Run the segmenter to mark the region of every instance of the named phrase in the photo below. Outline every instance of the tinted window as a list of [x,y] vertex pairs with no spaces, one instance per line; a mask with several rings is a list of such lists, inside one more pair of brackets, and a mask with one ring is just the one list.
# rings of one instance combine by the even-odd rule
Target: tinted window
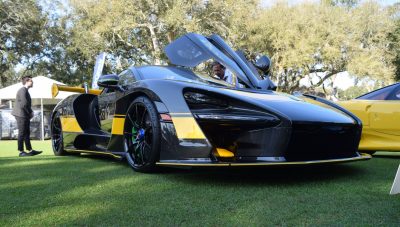
[[119,74],[119,80],[118,84],[121,86],[127,86],[131,84],[132,84],[137,81],[132,71],[128,69]]
[[180,81],[193,82],[207,84],[221,86],[227,86],[232,87],[232,85],[227,83],[222,80],[216,80],[209,77],[198,74],[197,75],[190,70],[184,68],[164,67],[156,67],[158,68],[148,67],[144,66],[144,67],[137,68],[141,75],[144,80],[155,79],[165,79],[176,80]]
[[397,88],[393,89],[394,91],[389,97],[387,100],[400,100],[400,86],[397,86]]
[[377,90],[361,96],[356,99],[369,100],[386,100],[393,90],[397,84],[393,85],[391,85]]
[[210,58],[211,56],[203,51],[201,47],[199,47],[195,44],[186,36],[183,36],[168,45],[165,49],[166,53],[169,59],[173,64],[186,66],[190,67],[194,67],[204,61]]

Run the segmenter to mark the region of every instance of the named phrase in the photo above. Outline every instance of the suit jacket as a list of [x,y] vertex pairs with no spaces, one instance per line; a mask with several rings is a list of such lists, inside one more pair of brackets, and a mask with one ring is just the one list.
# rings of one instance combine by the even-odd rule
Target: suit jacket
[[31,108],[31,98],[27,88],[25,87],[23,87],[19,89],[16,96],[16,100],[15,105],[12,111],[12,115],[19,117],[26,118],[30,118],[31,113],[33,112]]

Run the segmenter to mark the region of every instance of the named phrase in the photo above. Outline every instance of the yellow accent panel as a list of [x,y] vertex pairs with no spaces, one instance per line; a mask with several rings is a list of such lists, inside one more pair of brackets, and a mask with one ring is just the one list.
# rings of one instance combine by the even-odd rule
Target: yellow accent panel
[[120,156],[107,152],[96,151],[84,150],[67,149],[64,149],[68,152],[83,153],[98,154],[104,155],[108,155],[112,156],[116,158],[120,158]]
[[170,114],[177,133],[177,137],[180,139],[204,139],[206,138],[202,131],[193,117],[190,117],[172,116],[174,114]]
[[228,158],[234,157],[234,153],[228,150],[221,148],[216,148],[215,151],[215,153],[217,157]]
[[124,125],[125,119],[123,118],[113,118],[112,127],[112,132],[110,133],[118,135],[123,135]]
[[64,116],[60,117],[62,127],[62,131],[65,132],[82,132],[82,130],[77,121],[75,117],[62,117]]

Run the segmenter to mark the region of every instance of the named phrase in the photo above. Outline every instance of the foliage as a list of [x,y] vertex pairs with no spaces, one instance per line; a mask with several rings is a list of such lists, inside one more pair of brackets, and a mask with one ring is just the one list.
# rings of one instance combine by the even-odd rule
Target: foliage
[[346,71],[359,79],[368,78],[384,84],[390,83],[394,77],[395,71],[400,75],[399,33],[398,10],[395,6],[384,8],[376,3],[354,0],[324,0],[299,4],[288,4],[283,1],[269,7],[261,8],[259,0],[162,0],[158,1],[132,0],[89,0],[85,1],[73,0],[35,0],[20,1],[0,0],[1,37],[0,50],[0,86],[5,86],[23,74],[46,75],[71,85],[77,85],[90,80],[96,55],[103,51],[108,53],[104,73],[118,73],[130,65],[153,64],[167,64],[167,59],[162,50],[168,43],[184,33],[195,32],[207,35],[216,33],[220,35],[236,48],[244,50],[249,57],[258,54],[267,54],[272,57],[273,65],[272,77],[278,84],[280,90],[290,92],[299,89],[299,81],[312,73],[321,79],[312,85],[311,90],[324,85],[324,81],[335,77],[338,73]]
[[345,90],[338,90],[338,95],[340,100],[348,100],[353,99],[366,93],[369,92],[367,88],[363,86],[352,86]]
[[319,73],[321,77],[320,81],[313,85],[316,87],[322,85],[325,80],[341,72],[347,71],[359,77],[369,77],[389,81],[393,78],[393,69],[391,62],[393,54],[389,48],[390,41],[386,38],[394,28],[389,11],[372,2],[368,2],[352,8],[342,7],[330,4],[323,4],[307,3],[291,6],[287,4],[281,3],[264,10],[255,23],[249,23],[246,33],[251,34],[246,41],[247,47],[253,51],[268,53],[272,58],[274,69],[273,78],[275,78],[281,90],[291,92],[299,87],[299,80],[311,73]]
[[236,1],[228,0],[222,1],[212,0],[208,1],[196,0],[178,0],[146,1],[142,0],[130,1],[116,1],[101,0],[97,1],[71,1],[74,10],[74,26],[72,32],[73,48],[82,53],[87,59],[91,58],[102,50],[110,54],[108,64],[112,64],[113,71],[120,71],[130,65],[135,64],[166,64],[166,59],[162,52],[163,47],[182,34],[189,32],[196,32],[206,34],[217,33],[225,37],[235,37],[235,31],[240,30],[244,25],[243,18],[250,15],[249,11],[255,8],[255,2],[242,0]]
[[395,79],[400,82],[400,3],[397,3],[390,9],[393,10],[393,16],[395,20],[396,26],[395,30],[389,35],[389,39],[393,42],[391,47],[395,52],[395,57],[393,61],[394,67],[396,68],[395,71]]
[[36,4],[34,0],[0,0],[0,80],[0,86],[4,86],[8,84],[14,75],[14,67],[19,63],[27,63],[27,64],[41,57],[37,55],[44,49],[44,41],[41,32],[44,27],[45,19],[41,14],[41,8]]

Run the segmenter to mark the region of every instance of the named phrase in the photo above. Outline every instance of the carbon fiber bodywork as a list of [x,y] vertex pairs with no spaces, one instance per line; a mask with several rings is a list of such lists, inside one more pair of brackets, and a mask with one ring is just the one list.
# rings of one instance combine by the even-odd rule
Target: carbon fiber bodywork
[[[258,78],[247,78],[248,88],[239,89],[207,81],[185,68],[178,66],[144,66],[129,68],[120,75],[119,89],[104,89],[101,95],[85,94],[73,95],[60,102],[54,110],[53,117],[57,112],[61,118],[64,149],[68,152],[91,152],[111,155],[123,158],[126,153],[125,139],[129,131],[126,126],[127,111],[134,98],[145,95],[153,102],[159,115],[161,129],[159,158],[158,165],[220,166],[238,165],[303,164],[361,160],[371,158],[357,153],[362,128],[360,121],[355,117],[333,106],[329,108],[307,102],[294,96],[267,90],[257,89],[263,82],[252,83]],[[237,75],[249,76],[249,69]],[[238,60],[233,57],[230,64]]]

